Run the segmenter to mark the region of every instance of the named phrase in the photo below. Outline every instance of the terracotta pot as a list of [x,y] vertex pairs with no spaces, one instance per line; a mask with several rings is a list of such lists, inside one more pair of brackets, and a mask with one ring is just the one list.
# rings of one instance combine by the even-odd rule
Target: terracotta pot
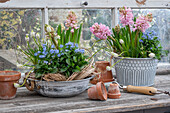
[[0,93],[0,99],[10,99],[15,98],[16,94],[17,88],[14,87],[14,83],[18,82],[19,78],[20,80],[21,74],[22,73],[15,71],[0,71],[0,90],[1,88]]
[[95,68],[96,66],[95,72],[102,72],[100,73],[102,74],[98,75],[91,80],[90,83],[95,84],[98,82],[102,81],[103,83],[108,82],[110,82],[114,80],[113,76],[112,75],[112,71],[107,71],[106,68],[108,66],[110,66],[110,62],[106,61],[96,61],[95,64]]
[[96,85],[88,89],[88,97],[91,99],[96,99],[103,100],[107,100],[107,91],[104,84],[102,82],[98,82]]
[[108,98],[115,99],[119,99],[121,95],[120,90],[118,84],[113,84],[115,83],[111,84],[110,85],[108,91]]
[[9,0],[0,0],[0,3],[4,3],[8,1],[11,1]]

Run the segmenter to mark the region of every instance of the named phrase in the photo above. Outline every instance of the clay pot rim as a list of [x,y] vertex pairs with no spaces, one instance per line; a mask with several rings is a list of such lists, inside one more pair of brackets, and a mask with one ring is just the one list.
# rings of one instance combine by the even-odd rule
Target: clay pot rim
[[[7,74],[5,75],[0,75],[0,81],[10,81],[19,80],[21,77],[21,72],[15,71],[0,71],[0,73],[5,73]],[[6,73],[15,73],[16,74],[9,75]],[[4,79],[7,78],[9,79]]]
[[108,61],[96,61],[95,64],[105,63],[109,63],[110,65],[110,62]]
[[[98,92],[97,91],[98,95],[101,97],[101,100],[107,100],[107,91],[106,88],[103,82],[99,82],[96,84],[96,87]],[[103,86],[103,91],[102,91],[102,86]],[[104,91],[104,92],[103,92]],[[104,93],[104,94],[103,94]]]
[[114,94],[108,93],[108,97],[112,99],[119,99],[121,95],[121,93],[117,94]]

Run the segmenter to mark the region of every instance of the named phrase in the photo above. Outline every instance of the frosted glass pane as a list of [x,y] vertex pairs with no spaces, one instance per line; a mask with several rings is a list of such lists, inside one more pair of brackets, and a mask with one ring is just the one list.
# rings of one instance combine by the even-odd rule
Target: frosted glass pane
[[[30,34],[31,30],[33,30],[36,32],[41,32],[41,25],[42,21],[41,10],[33,9],[5,9],[7,10],[1,9],[0,12],[0,63],[1,70],[6,69],[13,69],[17,68],[17,64],[21,63],[22,64],[27,61],[23,60],[23,55],[17,51],[17,45],[24,46],[26,46],[26,42],[25,38],[26,34]],[[29,41],[32,42],[32,41],[31,37]]]

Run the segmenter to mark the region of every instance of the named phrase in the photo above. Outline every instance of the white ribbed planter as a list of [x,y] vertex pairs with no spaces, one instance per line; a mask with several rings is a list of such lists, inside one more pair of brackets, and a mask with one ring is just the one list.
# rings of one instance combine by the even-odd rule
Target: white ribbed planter
[[[125,58],[115,65],[116,74],[118,83],[122,85],[126,85],[143,86],[150,86],[154,85],[155,76],[156,72],[156,69],[158,61],[157,59],[147,58]],[[120,57],[114,58],[114,60],[115,63],[121,59],[123,59]]]

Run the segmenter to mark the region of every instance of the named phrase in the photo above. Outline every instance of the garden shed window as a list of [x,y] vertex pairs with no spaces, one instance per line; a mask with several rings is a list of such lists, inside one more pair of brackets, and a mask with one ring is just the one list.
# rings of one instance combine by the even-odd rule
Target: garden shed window
[[[31,30],[33,30],[41,35],[41,41],[45,37],[45,33],[44,28],[45,24],[49,24],[55,28],[56,28],[58,24],[63,23],[64,25],[68,11],[73,11],[76,13],[79,22],[83,22],[83,28],[82,33],[81,46],[84,47],[90,48],[92,44],[92,39],[95,38],[90,32],[89,27],[96,22],[100,23],[105,24],[111,28],[118,24],[119,17],[118,8],[124,6],[131,7],[136,15],[142,13],[146,13],[150,12],[153,13],[153,18],[152,27],[157,33],[161,40],[161,43],[164,49],[170,50],[170,19],[169,0],[146,0],[146,2],[142,2],[142,0],[87,0],[88,5],[82,5],[83,1],[79,0],[62,0],[64,1],[56,0],[57,1],[49,0],[11,0],[4,3],[0,3],[0,70],[7,69],[16,69],[22,64],[27,61],[22,60],[21,55],[17,50],[17,45],[21,45],[26,46],[25,36],[30,34]],[[105,52],[101,51],[96,55],[95,59],[98,60],[109,60],[109,59]],[[170,55],[166,56],[168,57],[163,57],[160,62],[170,63]],[[97,51],[94,46],[93,52]],[[102,42],[97,45],[102,46]]]

